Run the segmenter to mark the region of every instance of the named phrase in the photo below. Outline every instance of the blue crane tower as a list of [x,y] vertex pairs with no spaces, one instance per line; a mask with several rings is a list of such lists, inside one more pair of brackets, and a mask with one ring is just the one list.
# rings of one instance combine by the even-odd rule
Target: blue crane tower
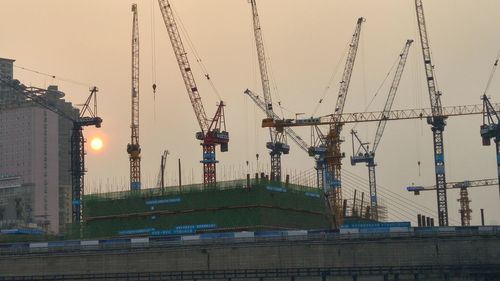
[[443,134],[446,124],[446,116],[443,115],[443,110],[441,102],[441,97],[442,93],[437,89],[437,83],[434,72],[434,65],[432,64],[430,47],[427,32],[422,1],[420,0],[415,0],[416,11],[421,45],[428,89],[430,99],[430,103],[432,111],[432,116],[426,119],[431,128],[433,135],[434,160],[435,166],[435,173],[437,197],[437,205],[439,226],[448,226],[448,218],[447,195],[445,170],[444,147]]
[[482,96],[483,104],[483,123],[480,128],[480,132],[482,139],[482,143],[485,147],[491,145],[491,139],[494,138],[496,149],[497,166],[497,170],[499,181],[499,195],[500,193],[500,118],[497,112],[487,96],[488,91],[490,86],[500,58],[500,51],[493,65],[487,84],[486,88]]
[[[255,42],[256,43],[257,55],[261,77],[260,76],[264,98],[265,106],[264,110],[267,116],[268,117],[272,118],[274,114],[271,94],[270,83],[268,75],[267,65],[262,32],[259,16],[256,4],[256,0],[250,0],[252,10],[253,26]],[[289,153],[290,148],[287,143],[286,136],[283,131],[279,131],[274,128],[269,128],[270,141],[266,143],[266,148],[270,150],[271,162],[271,180],[276,181],[281,181],[281,155]]]
[[[379,121],[372,149],[370,151],[368,144],[364,142],[362,142],[354,129],[351,132],[352,136],[353,154],[350,159],[351,161],[351,165],[355,165],[358,163],[366,163],[368,168],[369,174],[370,205],[370,217],[375,220],[378,220],[378,205],[376,185],[375,162],[375,152],[378,147],[386,125],[387,119],[384,118]],[[403,72],[411,45],[414,40],[407,40],[403,49],[399,56],[400,56],[399,62],[397,67],[395,73],[383,111],[383,116],[387,115],[390,111],[392,107]],[[357,154],[354,149],[355,138],[359,144]]]

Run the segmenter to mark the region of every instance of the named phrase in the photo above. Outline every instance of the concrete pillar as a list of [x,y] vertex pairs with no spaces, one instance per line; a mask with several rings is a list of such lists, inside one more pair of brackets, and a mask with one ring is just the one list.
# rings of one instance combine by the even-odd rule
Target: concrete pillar
[[421,219],[421,214],[418,214],[417,217],[417,223],[418,227],[421,227],[422,226]]

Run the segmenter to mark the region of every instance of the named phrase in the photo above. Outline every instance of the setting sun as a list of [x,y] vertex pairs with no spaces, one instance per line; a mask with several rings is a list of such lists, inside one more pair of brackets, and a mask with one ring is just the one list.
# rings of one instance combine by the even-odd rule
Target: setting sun
[[102,140],[98,137],[94,137],[91,141],[90,144],[91,148],[96,151],[98,151],[102,149],[103,145],[103,144]]

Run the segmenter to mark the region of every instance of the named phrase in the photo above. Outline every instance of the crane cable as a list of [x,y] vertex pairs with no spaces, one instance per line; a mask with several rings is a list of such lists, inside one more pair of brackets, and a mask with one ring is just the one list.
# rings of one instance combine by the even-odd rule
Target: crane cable
[[342,61],[343,61],[347,54],[348,49],[350,45],[351,44],[347,44],[344,51],[342,56],[339,59],[335,67],[334,71],[330,77],[321,97],[318,101],[311,115],[312,118],[317,112],[319,108],[329,91],[332,83],[333,83],[334,79],[337,75],[340,66]]
[[[275,94],[278,99],[277,103],[279,108],[280,108],[281,113],[281,117],[284,118],[283,106],[281,104],[281,98],[279,94],[277,84],[273,73],[274,73],[270,57],[267,57],[267,60],[266,60],[269,67],[270,80],[273,87],[274,91]],[[263,39],[262,39],[263,41],[265,40]]]
[[16,68],[17,68],[30,72],[38,74],[44,76],[50,77],[50,78],[70,83],[77,85],[88,87],[92,87],[93,86],[88,83],[82,82],[65,78],[58,76],[46,73],[28,68],[16,65],[13,66]]
[[156,62],[157,59],[156,54],[156,41],[155,26],[154,5],[154,0],[151,0],[151,7],[150,11],[151,15],[151,47],[152,51],[151,55],[152,69],[151,71],[152,75],[152,87],[153,91],[154,111],[154,115],[156,119],[156,102],[157,76],[156,69],[157,71]]
[[486,95],[488,91],[493,78],[495,72],[498,65],[498,64],[500,57],[500,50],[499,50],[493,66],[487,83],[484,93],[484,95]]
[[[375,99],[378,95],[385,84],[390,75],[397,64],[399,60],[399,57],[395,59],[394,62],[384,78],[382,82],[378,88],[370,101],[366,106],[364,110],[364,112],[367,112],[370,107],[373,103]],[[355,124],[352,129],[354,130],[357,126],[360,123],[355,123]]]
[[218,97],[219,101],[222,101],[222,99],[210,76],[207,69],[202,60],[193,42],[190,37],[186,27],[185,26],[182,21],[174,7],[172,7],[172,9],[176,17],[178,22],[179,22],[180,30],[183,34],[189,47],[192,51],[196,61],[200,67],[205,77],[208,81],[213,91],[216,95]]

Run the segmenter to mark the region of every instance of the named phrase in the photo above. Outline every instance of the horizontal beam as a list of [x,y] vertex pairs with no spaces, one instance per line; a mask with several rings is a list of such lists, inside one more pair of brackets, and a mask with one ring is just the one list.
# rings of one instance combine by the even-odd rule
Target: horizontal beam
[[[428,119],[432,118],[432,111],[429,107],[424,109],[413,109],[395,110],[387,112],[380,111],[378,112],[369,112],[347,113],[341,114],[339,118],[334,118],[334,115],[328,115],[316,118],[314,117],[303,119],[279,119],[267,118],[262,120],[262,127],[273,127],[280,128],[285,127],[308,126],[330,125],[336,123],[332,120],[338,119],[342,124],[349,123],[374,122],[384,120],[398,120],[421,119]],[[469,105],[451,106],[443,107],[442,116],[444,118],[456,116],[472,115],[483,114],[483,104],[477,104],[475,105]],[[495,110],[500,111],[500,104],[498,103],[493,104]]]

